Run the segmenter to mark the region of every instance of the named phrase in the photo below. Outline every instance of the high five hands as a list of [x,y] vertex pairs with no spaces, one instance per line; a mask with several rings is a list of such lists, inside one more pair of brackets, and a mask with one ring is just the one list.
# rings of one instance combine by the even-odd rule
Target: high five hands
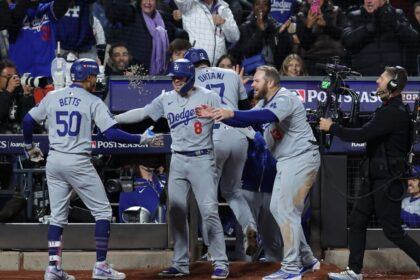
[[223,108],[214,108],[206,104],[203,104],[195,108],[195,110],[197,117],[204,118],[210,118],[216,121],[220,121],[231,118],[234,116],[234,112],[231,110]]
[[163,141],[164,138],[162,134],[158,134],[153,131],[154,126],[151,126],[147,129],[146,129],[144,133],[140,135],[140,144],[150,144],[152,145],[157,144]]

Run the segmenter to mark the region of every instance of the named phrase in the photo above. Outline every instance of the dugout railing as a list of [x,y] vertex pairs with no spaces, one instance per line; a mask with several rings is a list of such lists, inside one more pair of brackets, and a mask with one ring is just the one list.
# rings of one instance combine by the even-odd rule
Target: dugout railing
[[[164,249],[171,248],[167,223],[132,224],[112,223],[109,249],[125,249],[129,250],[140,249]],[[46,248],[45,244],[48,226],[42,223],[8,223],[0,224],[0,250],[12,249],[17,250],[38,250]],[[34,186],[34,177],[39,176],[45,177],[45,167],[29,167],[19,168],[15,167],[14,172],[16,173],[19,191],[26,200],[26,206],[23,215],[25,220],[30,220],[35,210],[43,207],[38,203],[45,203],[45,199],[40,199],[40,196],[46,195],[45,186]],[[170,148],[171,138],[165,134],[163,142],[150,146],[135,144],[121,144],[98,137],[93,138],[92,146],[93,154],[126,154],[132,155],[163,154],[170,155]],[[94,235],[94,223],[70,223],[65,227],[66,235],[63,248],[73,250],[95,250]],[[0,154],[7,155],[23,156],[23,135],[0,135]],[[34,143],[40,147],[46,155],[48,151],[48,140],[47,135],[34,135]],[[0,191],[0,195],[11,197],[11,190]],[[165,162],[170,162],[168,157]]]

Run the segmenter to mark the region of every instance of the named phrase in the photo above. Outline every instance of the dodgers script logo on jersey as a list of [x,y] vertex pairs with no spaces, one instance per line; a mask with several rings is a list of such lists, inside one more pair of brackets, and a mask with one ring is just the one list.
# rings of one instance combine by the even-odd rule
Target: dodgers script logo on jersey
[[[34,17],[34,18],[30,20],[27,17],[25,20],[22,25],[22,29],[27,30],[33,30],[37,32],[44,31],[43,26],[44,26],[48,23],[50,23],[50,21],[47,15],[43,15],[42,17]],[[50,31],[49,27],[48,29],[48,33]],[[34,16],[36,15],[31,15]]]
[[183,123],[184,125],[188,125],[189,121],[195,119],[196,119],[195,110],[193,109],[188,110],[190,109],[183,108],[183,110],[179,113],[168,113],[167,115],[167,119],[169,123],[169,125],[171,129],[174,128]]
[[274,0],[271,0],[271,12],[278,12],[282,14],[283,13],[290,11],[292,6],[292,3],[290,2]]

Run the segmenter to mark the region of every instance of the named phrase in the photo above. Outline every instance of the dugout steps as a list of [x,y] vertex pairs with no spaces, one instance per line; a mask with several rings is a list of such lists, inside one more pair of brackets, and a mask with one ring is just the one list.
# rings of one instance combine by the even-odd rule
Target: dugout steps
[[[170,248],[168,230],[167,224],[112,224],[109,245],[110,250],[131,250],[154,249],[163,249]],[[11,249],[24,251],[31,250],[42,250],[46,248],[48,224],[22,223],[6,223],[0,225],[0,250],[9,250]],[[74,223],[64,226],[64,236],[63,243],[64,249],[79,250],[96,250],[94,236],[95,224],[91,223]]]
[[[133,270],[145,268],[163,268],[169,266],[172,254],[172,250],[158,250],[154,251],[150,250],[134,251],[115,251],[113,250],[108,252],[108,260],[121,270]],[[392,248],[388,249],[367,250],[365,254],[364,265],[364,269],[368,271],[393,272],[410,272],[417,271],[417,267],[413,261],[399,249]],[[48,260],[48,255],[46,251],[38,252],[0,251],[0,271],[12,271],[25,270],[40,271],[44,270]],[[95,251],[63,251],[63,267],[67,270],[91,270],[95,259]],[[323,262],[336,265],[343,269],[347,266],[347,262],[349,253],[348,249],[324,250],[325,260]]]
[[[123,270],[132,270],[144,268],[164,268],[169,266],[172,255],[172,250],[160,250],[156,251],[150,250],[136,251],[109,251],[107,260],[117,268]],[[25,270],[40,271],[44,270],[48,263],[48,254],[46,250],[42,251],[32,252],[4,251],[0,252],[0,271],[12,271]],[[67,270],[92,270],[93,264],[95,263],[96,253],[93,251],[63,251],[63,267]]]

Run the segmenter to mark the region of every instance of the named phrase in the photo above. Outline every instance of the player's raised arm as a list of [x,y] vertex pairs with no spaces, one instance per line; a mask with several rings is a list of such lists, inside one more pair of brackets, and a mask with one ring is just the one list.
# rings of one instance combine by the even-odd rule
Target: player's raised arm
[[221,121],[233,118],[234,116],[234,111],[229,109],[221,108],[216,108],[212,113],[212,118],[217,121]]
[[272,122],[277,122],[279,121],[275,114],[270,111],[266,109],[252,110],[237,110],[233,111],[229,109],[223,108],[213,108],[207,105],[203,104],[196,108],[196,116],[203,118],[211,118],[217,121],[221,121],[231,126],[238,127],[245,127],[250,126],[256,124],[262,124]]
[[108,140],[121,142],[132,143],[148,144],[155,141],[159,141],[163,139],[163,135],[159,134],[155,134],[153,131],[153,126],[151,126],[147,129],[146,129],[144,133],[139,135],[135,134],[131,134],[124,131],[120,129],[113,127],[110,128],[106,130],[103,134]]
[[115,120],[120,124],[128,124],[140,122],[147,118],[148,116],[144,108],[136,108],[117,115],[115,115]]

